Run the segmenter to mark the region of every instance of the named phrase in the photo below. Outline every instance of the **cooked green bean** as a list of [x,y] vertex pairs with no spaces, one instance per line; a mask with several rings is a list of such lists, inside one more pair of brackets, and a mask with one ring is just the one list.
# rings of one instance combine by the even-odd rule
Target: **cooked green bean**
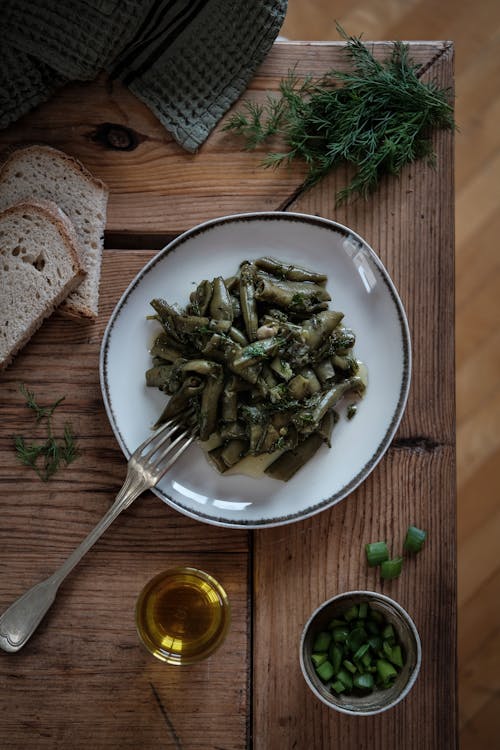
[[240,272],[240,300],[241,310],[245,325],[248,338],[251,342],[256,339],[258,324],[258,318],[254,284],[255,274],[255,270],[247,261],[241,265]]
[[331,298],[326,289],[316,284],[310,284],[276,279],[262,272],[258,272],[255,290],[255,296],[258,301],[262,301],[269,304],[277,305],[283,308],[301,312],[306,312],[319,303],[330,301]]
[[210,304],[210,315],[212,319],[219,320],[223,320],[232,322],[233,318],[233,307],[230,295],[227,289],[223,278],[219,276],[213,280],[213,293]]
[[156,338],[151,349],[152,365],[146,373],[146,383],[171,396],[157,424],[194,406],[202,442],[210,438],[208,456],[211,464],[223,473],[229,468],[237,471],[240,460],[258,466],[257,456],[268,453],[271,464],[265,471],[268,476],[286,481],[298,471],[324,443],[330,447],[333,426],[339,417],[336,408],[346,393],[361,397],[366,386],[366,375],[358,376],[359,364],[353,352],[355,337],[351,330],[342,326],[344,313],[327,309],[330,299],[324,274],[267,257],[251,261],[243,261],[236,276],[200,281],[184,310],[177,309],[161,298],[151,301],[156,314],[149,317],[160,322],[163,330]]
[[213,363],[213,369],[206,379],[201,398],[201,404],[199,420],[200,430],[200,440],[207,440],[216,429],[217,425],[219,401],[221,395],[224,387],[223,372],[221,365]]
[[278,277],[295,281],[305,281],[314,282],[318,284],[324,284],[327,280],[327,276],[296,265],[287,265],[276,259],[269,257],[261,257],[254,262],[256,266]]
[[190,294],[190,305],[188,309],[189,313],[193,315],[205,316],[212,298],[213,288],[212,283],[207,280],[203,280],[198,286],[196,290]]

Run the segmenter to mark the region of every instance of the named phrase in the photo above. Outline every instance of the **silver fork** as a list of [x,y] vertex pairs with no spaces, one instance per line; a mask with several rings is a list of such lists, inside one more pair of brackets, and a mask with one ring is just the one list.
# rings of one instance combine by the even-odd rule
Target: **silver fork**
[[168,421],[156,432],[141,444],[129,458],[125,481],[113,504],[101,520],[59,568],[51,576],[35,585],[14,602],[0,617],[0,648],[8,652],[15,652],[21,649],[36,629],[55,599],[58,589],[62,582],[121,512],[130,506],[134,500],[146,490],[154,487],[196,437],[197,432],[192,415],[187,414],[181,419],[177,417]]

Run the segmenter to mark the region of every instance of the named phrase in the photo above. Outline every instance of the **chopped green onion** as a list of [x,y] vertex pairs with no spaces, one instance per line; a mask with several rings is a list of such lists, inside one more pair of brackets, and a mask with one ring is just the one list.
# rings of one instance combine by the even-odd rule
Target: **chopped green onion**
[[342,641],[342,643],[346,641],[349,635],[349,629],[345,625],[341,627],[339,626],[333,629],[332,633],[334,641],[338,643]]
[[336,680],[331,686],[333,690],[337,693],[341,693],[345,691],[346,689],[345,685],[339,680]]
[[332,643],[329,650],[329,658],[334,670],[334,674],[337,674],[340,668],[342,662],[343,654],[343,649],[336,644]]
[[312,649],[314,653],[322,652],[326,652],[330,644],[331,639],[331,635],[324,631],[318,634],[315,640],[313,645],[313,649]]
[[389,661],[382,659],[378,659],[376,665],[377,671],[382,681],[382,682],[386,684],[394,679],[398,675],[393,665],[388,662]]
[[404,549],[415,554],[421,550],[427,535],[425,531],[418,528],[414,526],[410,526],[407,531],[406,537],[404,543]]
[[324,661],[317,669],[316,671],[319,677],[325,682],[326,682],[334,676],[334,672],[332,664],[328,661]]
[[398,557],[382,562],[381,567],[381,577],[386,580],[394,579],[400,575],[402,570],[403,558],[401,557]]
[[372,675],[368,673],[364,673],[366,674],[355,675],[353,679],[353,685],[357,688],[363,690],[371,690],[374,685],[374,681]]
[[387,545],[385,541],[378,541],[380,542],[370,543],[365,545],[366,558],[369,566],[376,566],[389,559],[389,553]]
[[352,677],[348,672],[344,670],[340,670],[337,675],[337,679],[341,681],[347,689],[352,689],[353,685],[353,681]]
[[400,645],[396,645],[392,647],[392,653],[390,657],[390,661],[397,667],[402,668],[403,666],[403,661],[402,650]]
[[367,617],[368,611],[368,605],[365,601],[359,605],[358,611],[358,615],[359,619],[363,619],[363,620]]
[[311,655],[311,659],[313,662],[316,668],[317,668],[328,659],[328,655],[324,652],[322,653],[314,653]]
[[358,606],[354,605],[348,609],[344,614],[344,617],[347,622],[357,619],[358,615]]
[[311,655],[311,662],[320,680],[324,683],[326,688],[337,694],[365,694],[374,689],[384,689],[388,688],[404,665],[404,652],[398,640],[398,635],[394,627],[380,610],[373,609],[366,601],[348,608],[333,619],[329,626],[329,631],[322,630],[316,635]]
[[346,660],[343,661],[343,665],[346,669],[354,675],[357,671],[357,667],[350,661],[346,659]]

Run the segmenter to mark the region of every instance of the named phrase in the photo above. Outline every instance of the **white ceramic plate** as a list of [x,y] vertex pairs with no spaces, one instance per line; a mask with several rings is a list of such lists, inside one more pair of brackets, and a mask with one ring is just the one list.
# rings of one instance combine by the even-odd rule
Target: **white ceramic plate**
[[145,387],[144,373],[152,364],[148,349],[160,325],[145,318],[153,311],[148,302],[158,296],[185,307],[190,293],[202,279],[235,274],[241,260],[268,255],[315,269],[328,275],[327,287],[332,297],[331,307],[345,312],[344,324],[352,328],[357,335],[355,353],[368,367],[368,388],[353,420],[341,418],[333,430],[332,448],[323,447],[287,484],[267,477],[223,476],[210,467],[199,446],[193,444],[153,491],[176,510],[205,522],[230,527],[258,528],[294,522],[326,509],[353,491],[370,473],[385,453],[403,414],[410,383],[411,359],[410,338],[406,316],[397,292],[382,263],[362,238],[347,228],[329,220],[301,214],[274,212],[235,215],[212,220],[185,232],[163,249],[143,268],[119,300],[105,331],[101,350],[100,373],[103,398],[114,433],[126,457],[147,437],[167,398],[157,389]]

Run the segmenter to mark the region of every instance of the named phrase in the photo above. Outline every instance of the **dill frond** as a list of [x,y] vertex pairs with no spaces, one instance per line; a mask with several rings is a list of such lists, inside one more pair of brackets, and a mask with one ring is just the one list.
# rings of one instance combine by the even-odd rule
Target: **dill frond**
[[262,166],[274,168],[290,164],[298,158],[308,166],[305,187],[310,187],[338,165],[347,164],[355,167],[354,178],[336,196],[337,205],[356,196],[366,197],[378,187],[381,178],[386,174],[397,175],[405,165],[424,158],[431,164],[436,161],[429,132],[434,128],[455,129],[449,90],[440,88],[435,82],[422,82],[418,76],[420,66],[411,62],[408,45],[398,41],[394,42],[390,56],[384,61],[376,60],[361,38],[349,36],[337,23],[337,30],[346,43],[345,51],[352,63],[350,71],[331,70],[317,80],[309,76],[299,81],[294,68],[280,83],[279,97],[268,96],[264,104],[244,101],[242,111],[235,113],[224,127],[245,138],[245,149],[254,149],[277,135],[286,146],[281,151],[267,153]]

